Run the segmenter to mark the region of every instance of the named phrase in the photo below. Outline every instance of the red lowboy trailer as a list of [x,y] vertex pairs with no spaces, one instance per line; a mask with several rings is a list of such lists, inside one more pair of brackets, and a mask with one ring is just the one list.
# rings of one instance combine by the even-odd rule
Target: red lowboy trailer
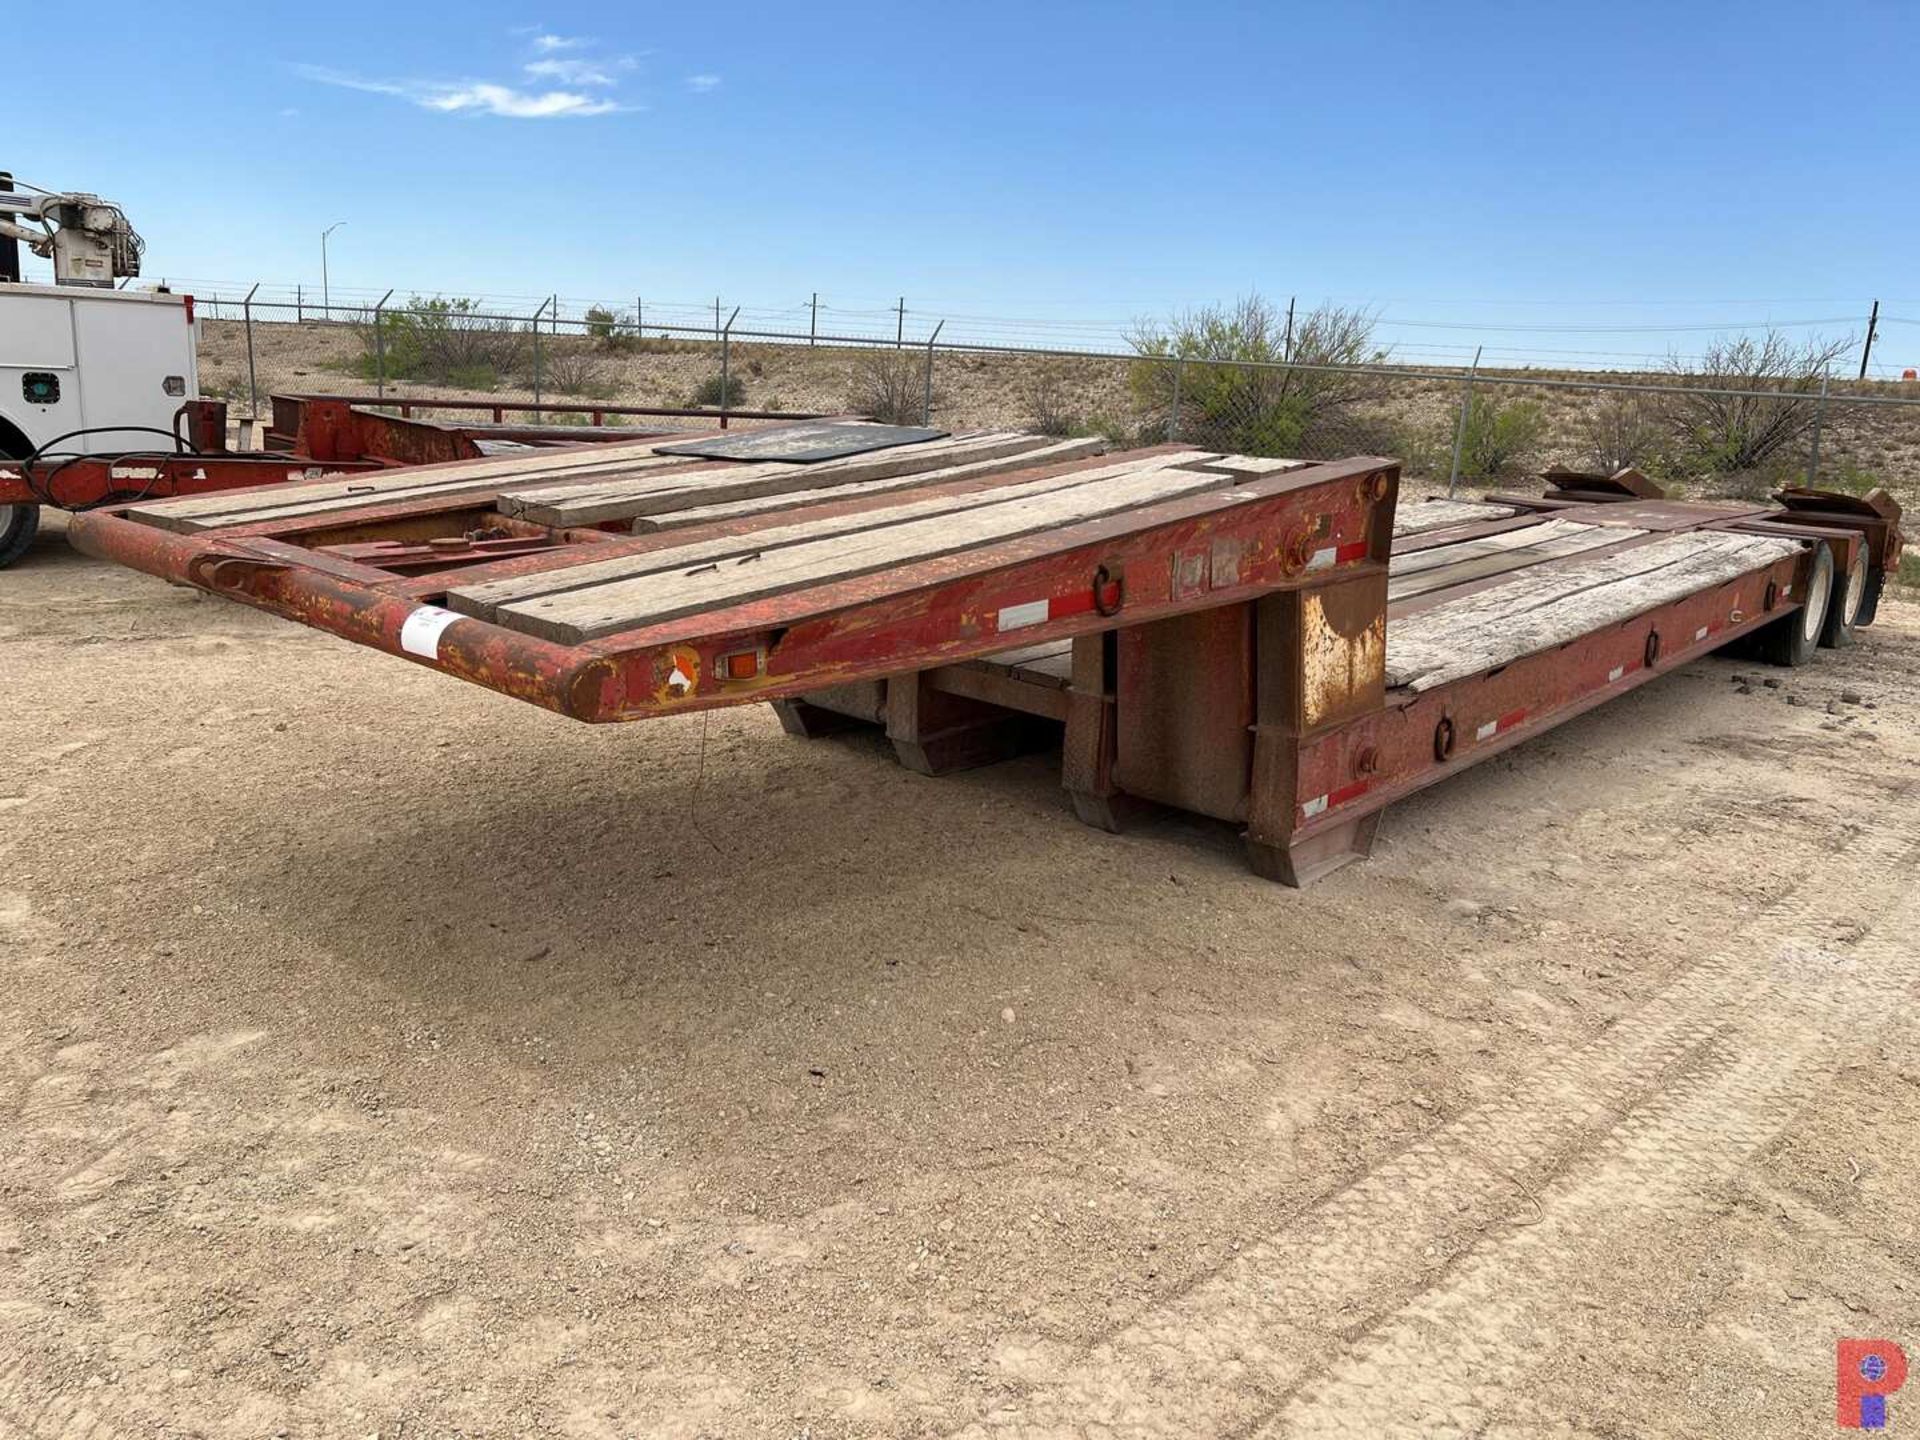
[[588,722],[634,720],[771,700],[789,731],[809,735],[859,722],[884,725],[903,763],[932,774],[1059,739],[1066,788],[1083,820],[1113,829],[1135,800],[1173,805],[1239,824],[1258,872],[1296,885],[1367,851],[1384,806],[1700,655],[1742,641],[1792,665],[1864,624],[1902,542],[1892,501],[1794,493],[1782,505],[1726,509],[1669,500],[1630,478],[1559,476],[1547,497],[1397,504],[1398,464],[1372,456],[1312,465],[1174,446],[1102,455],[1098,442],[826,424],[672,444],[659,438],[92,511],[72,525],[81,549],[245,602]]

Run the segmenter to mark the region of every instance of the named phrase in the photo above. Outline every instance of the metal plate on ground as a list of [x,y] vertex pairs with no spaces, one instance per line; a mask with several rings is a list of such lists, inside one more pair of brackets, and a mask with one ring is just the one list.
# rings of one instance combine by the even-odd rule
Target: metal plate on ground
[[839,422],[811,422],[772,429],[760,430],[673,445],[655,446],[655,453],[717,459],[812,463],[943,438],[951,433],[943,429]]

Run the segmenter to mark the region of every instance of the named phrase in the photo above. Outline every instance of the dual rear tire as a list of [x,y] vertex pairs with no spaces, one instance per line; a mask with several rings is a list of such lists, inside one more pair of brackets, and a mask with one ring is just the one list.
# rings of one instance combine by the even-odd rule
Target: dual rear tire
[[1835,569],[1832,549],[1821,541],[1815,547],[1813,565],[1802,606],[1756,633],[1757,646],[1761,658],[1775,666],[1796,667],[1806,664],[1824,642],[1835,597]]

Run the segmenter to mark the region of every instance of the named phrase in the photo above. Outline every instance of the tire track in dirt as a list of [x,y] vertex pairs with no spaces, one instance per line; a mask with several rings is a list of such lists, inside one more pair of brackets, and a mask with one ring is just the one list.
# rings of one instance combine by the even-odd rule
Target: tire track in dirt
[[50,1393],[47,1383],[29,1373],[27,1364],[15,1358],[0,1365],[0,1437],[27,1437],[31,1440],[116,1440],[121,1432],[110,1425],[83,1400]]
[[[1728,1047],[1755,1032],[1771,1036],[1767,1018],[1815,1005],[1800,966],[1781,967],[1778,956],[1823,952],[1846,925],[1871,937],[1891,909],[1904,908],[1920,843],[1907,827],[1891,825],[1855,834],[1850,844],[1811,862],[1796,889],[1762,910],[1728,943],[1597,1038],[1533,1073],[1524,1089],[1474,1109],[1441,1127],[1187,1290],[1088,1350],[1010,1342],[996,1356],[1003,1375],[1032,1389],[989,1413],[961,1434],[1143,1436],[1247,1433],[1294,1400],[1307,1377],[1342,1358],[1348,1343],[1435,1290],[1443,1294],[1455,1265],[1471,1262],[1483,1240],[1533,1216],[1548,1188],[1645,1106],[1656,1116],[1750,1061]],[[1788,1067],[1809,1062],[1815,1052],[1785,1048],[1771,1060]],[[1833,1032],[1823,1026],[1806,1044],[1828,1046]],[[1876,876],[1867,887],[1845,888],[1846,876]],[[1785,1093],[1792,1069],[1767,1094]],[[1877,980],[1848,991],[1880,990]]]
[[1532,1370],[1568,1337],[1567,1298],[1585,1289],[1589,1302],[1629,1287],[1633,1280],[1614,1269],[1595,1269],[1594,1258],[1633,1249],[1618,1243],[1660,1218],[1708,1218],[1716,1184],[1730,1177],[1809,1105],[1834,1056],[1872,1036],[1876,1022],[1896,1014],[1920,976],[1920,953],[1897,936],[1920,919],[1920,897],[1889,911],[1878,933],[1834,951],[1789,944],[1776,953],[1762,1006],[1751,1007],[1740,1025],[1715,1041],[1716,1061],[1607,1135],[1594,1159],[1556,1181],[1540,1197],[1541,1221],[1493,1239],[1447,1277],[1345,1351],[1256,1432],[1264,1440],[1298,1436],[1426,1437],[1437,1433],[1481,1434]]

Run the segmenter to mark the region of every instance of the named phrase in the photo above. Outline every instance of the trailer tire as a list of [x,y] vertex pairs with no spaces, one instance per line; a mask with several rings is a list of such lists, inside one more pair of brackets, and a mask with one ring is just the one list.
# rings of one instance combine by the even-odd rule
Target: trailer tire
[[1859,613],[1854,622],[1856,629],[1865,628],[1871,625],[1875,618],[1885,579],[1885,571],[1871,569]]
[[1830,548],[1823,542],[1816,542],[1811,577],[1805,588],[1805,598],[1799,607],[1757,633],[1760,654],[1767,663],[1790,668],[1806,664],[1818,649],[1825,626],[1833,584],[1834,567]]
[[36,504],[19,503],[0,506],[0,568],[5,568],[21,557],[32,545],[39,529],[40,507]]
[[1827,612],[1820,637],[1820,644],[1826,648],[1844,648],[1853,644],[1869,581],[1869,569],[1864,547],[1858,547],[1852,564],[1844,575],[1836,573],[1833,580]]

